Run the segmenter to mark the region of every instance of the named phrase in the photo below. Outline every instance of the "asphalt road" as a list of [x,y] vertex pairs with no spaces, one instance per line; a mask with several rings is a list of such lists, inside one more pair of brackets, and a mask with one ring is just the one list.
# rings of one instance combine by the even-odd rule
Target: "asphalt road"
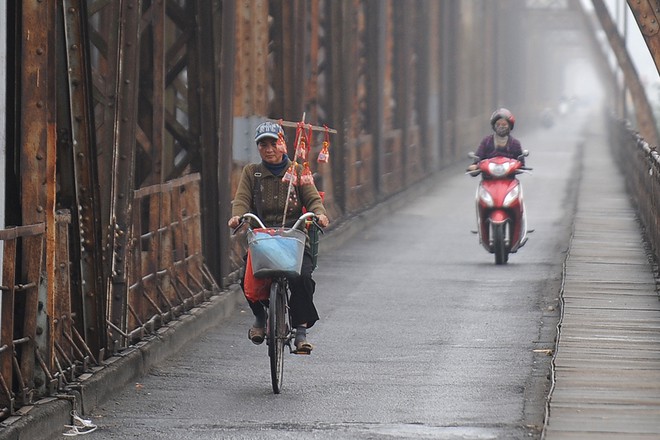
[[286,355],[283,393],[272,395],[266,344],[256,347],[245,338],[252,317],[246,307],[189,346],[86,416],[100,427],[86,439],[346,439],[514,439],[539,438],[545,410],[550,360],[547,351],[554,347],[563,261],[570,237],[574,206],[573,187],[579,174],[581,136],[578,116],[550,130],[536,129],[517,134],[530,153],[527,162],[534,174],[522,176],[530,227],[535,229],[526,246],[510,257],[508,265],[495,266],[494,257],[481,248],[471,230],[475,229],[474,194],[478,180],[462,174],[466,164],[445,170],[422,195],[409,201],[402,209],[372,218],[371,226],[337,249],[322,253],[315,277],[317,284],[316,302],[322,319],[307,333],[315,348],[311,356]]

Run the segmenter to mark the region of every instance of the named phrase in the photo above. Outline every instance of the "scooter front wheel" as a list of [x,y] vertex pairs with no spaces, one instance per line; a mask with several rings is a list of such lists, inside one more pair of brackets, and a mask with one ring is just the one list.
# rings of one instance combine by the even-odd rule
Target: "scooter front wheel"
[[508,260],[508,251],[506,247],[505,240],[505,231],[506,223],[494,224],[492,228],[493,238],[493,248],[495,256],[495,262],[497,265],[506,264]]

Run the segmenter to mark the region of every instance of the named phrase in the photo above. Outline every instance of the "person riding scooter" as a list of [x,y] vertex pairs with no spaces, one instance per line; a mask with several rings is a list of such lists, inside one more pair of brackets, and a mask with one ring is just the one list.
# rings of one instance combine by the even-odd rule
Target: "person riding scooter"
[[526,243],[528,230],[524,205],[522,187],[515,175],[529,171],[524,162],[527,151],[523,151],[520,142],[509,134],[515,123],[515,118],[509,110],[501,108],[492,113],[490,121],[495,133],[484,138],[475,153],[470,153],[469,157],[473,158],[474,163],[468,167],[467,174],[474,176],[481,175],[482,179],[476,192],[477,224],[477,231],[479,242],[488,252],[495,255],[495,264],[507,264],[509,253],[514,253]]
[[[520,141],[509,134],[514,129],[515,121],[515,117],[507,108],[500,108],[493,112],[490,119],[491,126],[494,133],[483,138],[475,153],[480,160],[487,159],[498,156],[502,156],[520,160],[524,167],[524,157],[521,158],[522,154],[522,147]],[[467,171],[473,171],[477,169],[476,162],[468,167]]]

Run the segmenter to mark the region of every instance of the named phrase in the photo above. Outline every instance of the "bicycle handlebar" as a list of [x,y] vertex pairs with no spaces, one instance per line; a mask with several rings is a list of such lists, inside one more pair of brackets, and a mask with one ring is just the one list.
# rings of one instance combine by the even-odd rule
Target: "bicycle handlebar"
[[[316,221],[318,217],[312,212],[307,212],[300,216],[291,229],[298,229],[303,223],[309,219],[311,219],[314,224],[318,229],[322,231],[322,228],[318,225]],[[259,217],[254,214],[250,213],[246,213],[241,216],[239,225],[233,229],[232,234],[235,234],[243,225],[247,219],[252,219],[256,221],[260,227],[266,229],[267,227],[263,223]]]
[[296,229],[305,221],[310,218],[314,218],[312,219],[315,223],[317,217],[316,216],[313,212],[308,212],[306,213],[305,213],[301,216],[299,218],[293,226],[294,229]]
[[258,223],[260,227],[265,229],[266,227],[260,219],[260,218],[255,215],[251,213],[245,213],[241,218],[241,223],[244,223],[246,218],[249,218],[253,219]]

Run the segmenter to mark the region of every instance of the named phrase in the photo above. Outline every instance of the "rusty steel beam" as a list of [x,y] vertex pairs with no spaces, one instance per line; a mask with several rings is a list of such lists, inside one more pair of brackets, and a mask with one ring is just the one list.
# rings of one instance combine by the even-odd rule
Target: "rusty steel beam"
[[290,18],[292,25],[286,30],[291,32],[286,35],[285,48],[285,70],[289,65],[291,69],[285,83],[285,95],[289,103],[285,108],[284,119],[300,120],[303,113],[307,111],[306,105],[310,97],[305,96],[305,81],[306,73],[305,69],[308,56],[308,50],[310,37],[306,26],[307,6],[308,0],[295,0],[285,3],[292,3],[292,8]]
[[[384,141],[384,135],[386,99],[384,92],[385,88],[385,72],[382,66],[386,64],[386,43],[387,39],[386,14],[387,3],[380,0],[367,0],[366,4],[371,12],[367,17],[367,24],[368,32],[366,44],[370,49],[373,62],[367,65],[367,74],[372,80],[367,83],[368,93],[370,97],[370,110],[367,122],[368,130],[373,136],[374,145],[382,145]],[[384,157],[382,148],[376,148],[372,157],[372,165],[374,191],[377,195],[382,194],[382,171],[384,167]]]
[[345,147],[348,141],[348,125],[344,119],[346,103],[348,99],[348,89],[342,86],[345,84],[344,77],[345,73],[344,64],[348,37],[346,33],[348,26],[343,17],[351,16],[345,12],[348,7],[348,2],[330,2],[330,21],[329,38],[332,42],[329,52],[330,76],[329,87],[336,92],[331,94],[329,109],[330,121],[341,121],[333,148],[333,154],[335,158],[332,162],[333,192],[338,210],[343,214],[347,208],[347,192],[344,184],[346,180]]
[[303,90],[303,98],[307,105],[305,107],[307,120],[317,122],[318,120],[318,108],[317,101],[319,94],[318,82],[319,68],[319,53],[320,49],[319,45],[320,13],[319,2],[309,2],[306,6],[307,10],[306,14],[308,33],[308,52],[309,64],[308,71],[303,72],[304,87]]
[[149,36],[142,35],[141,39],[144,45],[141,57],[141,77],[146,77],[147,83],[151,86],[149,103],[151,108],[151,114],[138,116],[148,120],[145,125],[139,124],[149,131],[147,134],[149,143],[147,154],[150,158],[152,166],[150,174],[145,177],[145,184],[151,184],[162,183],[172,167],[172,148],[166,148],[165,131],[166,84],[166,39],[171,38],[166,31],[165,27],[166,11],[165,1],[150,3],[150,10],[143,14],[150,17],[150,26],[145,26],[144,33],[150,31]]
[[[109,349],[116,350],[124,341],[122,331],[126,328],[128,287],[126,273],[132,203],[132,191],[134,184],[135,168],[138,91],[139,51],[139,29],[141,5],[141,0],[122,0],[120,4],[120,33],[118,43],[119,50],[118,61],[118,75],[116,83],[115,102],[114,134],[112,148],[112,189],[110,201],[110,220],[111,230],[109,240],[111,256],[111,268],[108,298],[109,309],[109,321],[112,325],[110,330],[113,340],[109,342]],[[86,320],[84,340],[89,340],[92,332],[104,330],[87,325]]]
[[[118,39],[120,35],[120,21],[119,17],[121,2],[117,1],[97,1],[87,2],[88,34],[88,47],[97,55],[91,59],[92,91],[96,129],[95,134],[95,139],[98,158],[98,176],[101,207],[101,219],[103,227],[108,227],[110,223],[110,204],[113,142],[117,81],[119,64],[117,60],[118,54]],[[107,229],[103,237],[104,243],[103,249],[107,249],[109,233]],[[111,269],[108,257],[104,269],[107,273]]]
[[305,20],[306,2],[302,0],[270,0],[268,8],[270,14],[273,18],[273,24],[270,30],[270,39],[275,67],[270,76],[275,96],[269,107],[268,116],[275,119],[300,120],[305,109],[304,84],[304,70],[307,42],[309,38],[306,31]]
[[[22,22],[23,36],[22,40],[21,69],[20,162],[22,221],[24,225],[46,222],[47,196],[46,181],[47,171],[47,155],[54,155],[56,150],[53,130],[55,114],[54,104],[55,82],[54,75],[49,75],[49,66],[55,65],[54,34],[48,30],[53,28],[56,8],[56,2],[22,2]],[[35,351],[37,331],[38,293],[37,286],[24,291],[24,303],[22,316],[18,317],[22,330],[22,334],[27,340],[20,348],[20,358],[21,370],[29,388],[33,388],[34,380]],[[27,278],[28,274],[35,274],[39,277],[42,247],[33,241],[28,241],[23,248],[22,262],[23,272],[22,278]]]
[[190,128],[196,135],[199,145],[199,170],[202,176],[201,180],[202,234],[203,253],[211,264],[215,276],[220,277],[221,273],[219,266],[221,242],[216,227],[224,222],[219,217],[218,203],[220,192],[218,171],[219,145],[218,134],[216,76],[216,47],[213,36],[213,26],[214,4],[205,0],[190,1],[189,8],[195,30],[188,52],[189,66],[189,115],[195,126]]
[[626,0],[633,14],[642,34],[659,73],[660,73],[660,9],[657,0],[653,1],[649,0]]
[[[441,47],[440,68],[441,74],[440,92],[443,98],[440,104],[440,120],[439,124],[442,137],[442,143],[450,147],[440,153],[441,162],[444,166],[455,159],[457,145],[456,138],[455,113],[457,105],[457,87],[454,86],[458,77],[458,35],[459,11],[457,2],[442,2],[440,23]],[[498,72],[495,70],[494,82],[496,88],[498,84]]]
[[414,114],[414,98],[413,93],[416,82],[415,73],[417,67],[412,65],[415,54],[413,45],[415,29],[413,25],[413,6],[409,0],[394,2],[396,20],[395,21],[395,47],[398,52],[395,56],[399,59],[396,69],[397,111],[396,117],[397,127],[401,129],[402,147],[395,159],[400,165],[396,173],[400,173],[400,181],[404,184],[409,182],[411,178],[409,170],[409,163],[414,159],[408,154],[411,146],[413,126],[415,122],[412,118]]
[[[252,114],[263,116],[268,115],[268,94],[264,86],[268,81],[268,76],[277,75],[277,71],[269,72],[265,63],[255,62],[255,60],[263,60],[268,58],[269,33],[268,0],[254,0],[238,2],[226,0],[222,1],[221,34],[223,53],[227,53],[224,46],[228,40],[234,44],[229,48],[234,55],[229,62],[235,82],[234,87],[236,91],[233,109],[236,115],[247,115]],[[229,24],[225,17],[230,11],[230,7],[235,18]],[[227,73],[224,69],[220,69],[220,74],[225,78]],[[230,28],[235,29],[235,36],[228,33]],[[234,48],[235,43],[239,41],[238,47]]]
[[[268,81],[272,88],[273,96],[269,102],[267,116],[277,119],[295,120],[299,119],[299,115],[293,116],[287,114],[286,97],[286,80],[290,63],[286,62],[285,56],[286,32],[290,31],[289,26],[284,26],[286,13],[292,7],[282,0],[268,0],[268,12],[272,20],[267,20],[269,27],[269,55],[273,61],[273,70],[267,73]],[[287,10],[283,9],[286,4],[288,6]]]
[[414,122],[417,126],[418,136],[417,147],[418,151],[416,167],[413,172],[412,180],[417,181],[421,179],[432,170],[433,162],[433,146],[429,140],[435,138],[430,131],[434,124],[428,124],[427,118],[433,118],[433,123],[436,117],[430,105],[432,95],[431,66],[435,61],[434,53],[431,53],[432,39],[426,38],[434,29],[431,21],[435,3],[420,3],[420,8],[415,15],[414,27],[416,35],[413,39],[416,55],[416,61],[412,68],[415,73],[416,79],[413,95],[416,118]]
[[657,146],[660,138],[651,107],[636,70],[626,49],[625,44],[615,25],[603,0],[592,0],[597,17],[608,39],[611,48],[616,57],[619,66],[623,72],[625,82],[630,92],[634,104],[637,120],[638,128],[643,137],[651,144]]
[[[218,109],[219,150],[218,155],[218,204],[213,206],[218,208],[219,224],[223,224],[231,215],[231,196],[230,191],[231,185],[233,130],[234,113],[233,112],[235,71],[233,67],[233,62],[236,52],[235,30],[236,4],[235,0],[223,0],[220,4],[221,8],[220,15],[214,24],[215,40],[220,41],[219,56],[217,97]],[[219,241],[220,255],[217,262],[208,261],[211,272],[219,282],[231,273],[229,228],[221,227],[219,233]],[[266,92],[260,99],[266,100]],[[207,209],[211,209],[210,205]]]
[[[60,150],[69,154],[68,162],[73,164],[73,187],[70,206],[73,215],[71,222],[74,232],[70,238],[72,242],[72,260],[77,263],[73,271],[76,289],[75,295],[85,311],[86,325],[98,329],[105,328],[105,297],[102,261],[103,252],[100,197],[99,190],[97,154],[94,132],[94,121],[92,95],[91,65],[87,42],[89,38],[86,7],[87,2],[80,0],[63,0],[63,10],[66,62],[69,108],[67,127],[60,127],[60,132],[70,129],[70,141]],[[98,331],[87,335],[95,337],[85,340],[91,350],[97,354],[106,347],[106,331]]]
[[[330,14],[329,1],[312,2],[310,13],[314,22],[311,38],[315,41],[315,53],[312,59],[313,69],[315,75],[314,82],[314,94],[309,96],[315,105],[313,121],[317,124],[335,127],[337,123],[331,117],[330,111],[331,105],[331,97],[334,91],[328,87],[331,76],[331,66],[328,59],[332,42],[329,33],[331,19]],[[332,175],[332,165],[328,163],[318,163],[315,169],[315,183],[317,187],[324,195],[324,203],[330,218],[338,218],[335,201],[332,189],[334,185]],[[336,138],[336,131],[329,136],[330,150]],[[322,149],[325,134],[322,140],[317,141],[318,153]]]

